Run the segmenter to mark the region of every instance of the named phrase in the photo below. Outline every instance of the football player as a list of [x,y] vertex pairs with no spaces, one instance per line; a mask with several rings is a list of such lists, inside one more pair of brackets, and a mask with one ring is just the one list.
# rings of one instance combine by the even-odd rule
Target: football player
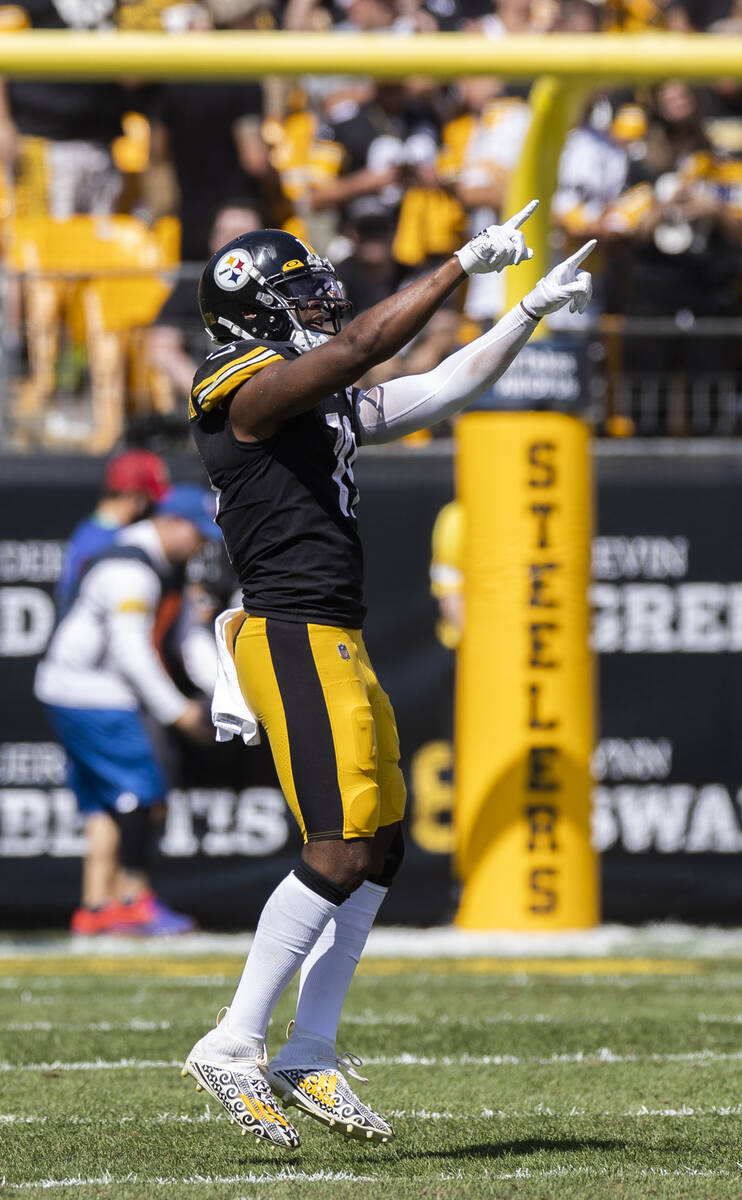
[[[243,697],[267,732],[281,785],[305,841],[299,864],[269,895],[240,981],[225,1018],[192,1048],[183,1070],[222,1103],[241,1130],[286,1147],[299,1146],[299,1135],[276,1103],[276,1097],[347,1135],[384,1143],[394,1136],[389,1122],[357,1097],[347,1080],[358,1060],[337,1056],[335,1042],[341,1008],[374,918],[402,860],[405,795],[393,709],[375,674],[363,642],[362,548],[356,525],[358,492],[352,471],[358,444],[385,443],[453,415],[496,381],[525,344],[542,316],[569,304],[583,312],[591,297],[591,278],[578,268],[594,241],[552,271],[490,330],[423,375],[400,378],[365,391],[353,386],[359,376],[402,349],[468,275],[501,270],[532,256],[520,227],[536,207],[536,200],[501,226],[490,225],[438,268],[343,325],[349,306],[331,263],[286,231],[263,230],[235,238],[212,257],[199,282],[200,307],[207,330],[218,346],[195,374],[190,403],[193,437],[218,498],[218,521],[242,588],[245,614],[234,639],[233,653]],[[265,1034],[275,1004],[298,968],[300,972],[298,1006],[288,1041],[270,1062],[266,1061]]]

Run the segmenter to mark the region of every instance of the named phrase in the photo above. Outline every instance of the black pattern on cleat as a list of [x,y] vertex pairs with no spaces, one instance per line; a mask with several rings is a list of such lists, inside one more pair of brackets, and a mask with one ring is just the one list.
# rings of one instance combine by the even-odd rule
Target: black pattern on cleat
[[284,1067],[268,1068],[268,1079],[276,1093],[287,1107],[293,1105],[325,1124],[332,1130],[348,1136],[365,1140],[388,1141],[394,1137],[393,1129],[384,1119],[361,1101],[355,1094],[337,1066],[330,1063],[303,1067]]
[[284,1148],[298,1148],[300,1144],[299,1134],[277,1106],[275,1099],[258,1066],[238,1063],[221,1065],[188,1058],[184,1070],[198,1081],[199,1087],[211,1094],[225,1109],[234,1123],[240,1126],[242,1135],[250,1133],[258,1138]]

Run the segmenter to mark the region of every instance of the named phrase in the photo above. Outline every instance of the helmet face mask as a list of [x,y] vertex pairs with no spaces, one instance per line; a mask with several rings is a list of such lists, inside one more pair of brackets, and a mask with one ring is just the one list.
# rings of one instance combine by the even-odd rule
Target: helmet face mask
[[215,342],[225,344],[239,338],[264,338],[279,341],[291,341],[300,352],[312,348],[339,331],[350,306],[330,262],[320,257],[296,237],[283,231],[269,229],[242,235],[217,251],[202,274],[198,291],[200,309],[208,335]]
[[275,285],[275,289],[285,299],[298,322],[306,328],[318,332],[330,332],[327,327],[329,321],[332,334],[340,332],[343,318],[350,313],[351,305],[346,298],[341,284],[332,271],[317,268],[312,274],[290,278]]

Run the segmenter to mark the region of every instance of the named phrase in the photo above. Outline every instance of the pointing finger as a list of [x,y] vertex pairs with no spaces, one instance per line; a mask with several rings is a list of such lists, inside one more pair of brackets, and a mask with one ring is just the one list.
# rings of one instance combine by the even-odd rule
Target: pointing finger
[[539,199],[533,199],[519,212],[510,218],[504,223],[505,227],[517,229],[521,227],[525,222],[529,218],[539,205]]
[[578,266],[590,255],[597,245],[597,239],[591,239],[586,243],[574,254],[567,260],[568,265]]

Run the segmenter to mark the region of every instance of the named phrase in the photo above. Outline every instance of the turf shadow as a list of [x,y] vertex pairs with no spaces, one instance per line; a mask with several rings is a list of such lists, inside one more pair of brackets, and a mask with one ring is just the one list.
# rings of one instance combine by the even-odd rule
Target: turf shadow
[[478,1143],[466,1146],[428,1150],[408,1151],[397,1149],[397,1156],[401,1158],[422,1159],[451,1158],[501,1158],[507,1156],[529,1155],[543,1150],[570,1153],[581,1151],[610,1150],[625,1150],[627,1142],[623,1139],[574,1138],[542,1137],[512,1141]]

